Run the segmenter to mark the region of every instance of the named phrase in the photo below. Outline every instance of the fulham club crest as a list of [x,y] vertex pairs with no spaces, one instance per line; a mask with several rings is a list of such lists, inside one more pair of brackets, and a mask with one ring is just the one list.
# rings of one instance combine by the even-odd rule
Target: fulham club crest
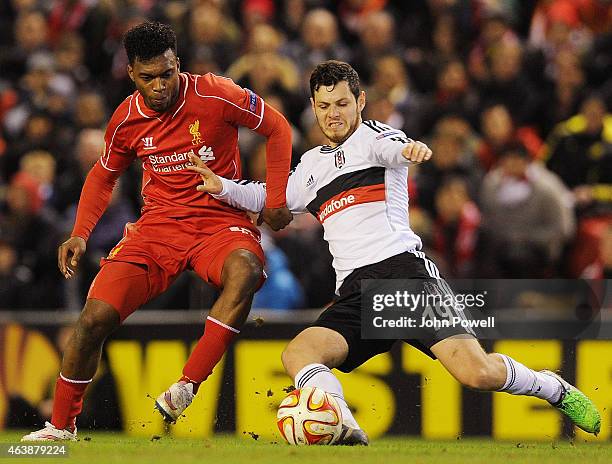
[[345,158],[343,150],[338,150],[335,154],[335,164],[336,168],[341,169],[345,164]]

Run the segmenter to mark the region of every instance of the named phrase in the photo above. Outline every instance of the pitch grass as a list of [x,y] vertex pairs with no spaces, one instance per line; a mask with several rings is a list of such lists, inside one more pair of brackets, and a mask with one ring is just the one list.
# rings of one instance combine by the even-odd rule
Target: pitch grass
[[[180,439],[167,437],[135,438],[117,433],[90,433],[82,431],[79,442],[69,444],[69,458],[15,458],[19,462],[86,464],[111,464],[115,463],[138,464],[168,464],[172,463],[189,464],[244,464],[264,464],[281,463],[285,464],[342,463],[360,464],[427,463],[467,463],[471,464],[546,463],[612,463],[612,442],[572,442],[563,441],[530,443],[526,442],[498,442],[482,439],[465,439],[450,441],[428,441],[412,438],[388,438],[376,440],[368,447],[294,447],[281,443],[230,436],[216,436],[210,439]],[[0,443],[17,443],[23,434],[19,432],[2,432],[0,436]],[[11,462],[1,458],[0,462]]]

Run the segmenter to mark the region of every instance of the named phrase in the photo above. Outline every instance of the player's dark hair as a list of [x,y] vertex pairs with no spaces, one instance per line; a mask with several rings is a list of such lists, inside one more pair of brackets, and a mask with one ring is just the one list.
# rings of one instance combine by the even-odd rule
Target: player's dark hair
[[317,65],[311,74],[310,79],[310,87],[311,95],[314,99],[314,93],[322,86],[334,86],[342,81],[346,81],[352,94],[358,99],[360,92],[360,83],[358,74],[348,63],[334,60],[329,60]]
[[172,28],[168,25],[157,22],[150,22],[146,21],[136,26],[127,31],[123,38],[123,42],[128,58],[130,64],[133,65],[136,60],[143,61],[148,61],[163,54],[170,48],[176,55],[177,49],[177,42],[176,35]]

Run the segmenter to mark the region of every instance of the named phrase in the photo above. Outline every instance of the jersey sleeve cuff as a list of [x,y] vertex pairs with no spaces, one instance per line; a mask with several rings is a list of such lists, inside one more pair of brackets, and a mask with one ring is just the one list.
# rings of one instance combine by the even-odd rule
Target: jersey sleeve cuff
[[211,194],[212,197],[216,199],[222,199],[228,195],[229,191],[229,187],[228,183],[229,183],[233,182],[229,180],[222,177],[218,177],[221,181],[222,185],[222,191],[217,194]]

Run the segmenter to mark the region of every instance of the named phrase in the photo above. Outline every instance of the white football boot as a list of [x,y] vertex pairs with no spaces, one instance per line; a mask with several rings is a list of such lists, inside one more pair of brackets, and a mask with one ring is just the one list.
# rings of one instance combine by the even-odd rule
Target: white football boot
[[174,423],[191,403],[194,397],[193,388],[193,384],[189,382],[184,382],[180,381],[171,385],[164,393],[160,394],[155,403],[155,407],[163,417],[166,422],[170,423]]
[[21,440],[22,442],[33,441],[77,441],[77,431],[76,426],[73,433],[66,429],[59,429],[49,422],[45,422],[45,426],[44,428],[26,435]]

